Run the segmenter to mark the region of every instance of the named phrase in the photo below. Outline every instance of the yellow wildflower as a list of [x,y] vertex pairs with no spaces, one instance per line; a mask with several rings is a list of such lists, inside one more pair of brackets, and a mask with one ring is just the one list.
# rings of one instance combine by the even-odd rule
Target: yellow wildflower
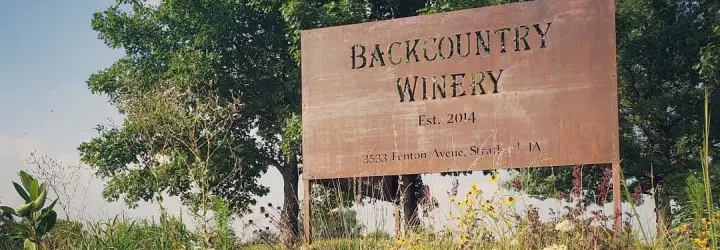
[[460,207],[464,208],[469,207],[469,202],[467,198],[464,199],[459,203]]
[[690,225],[686,223],[672,229],[673,232],[678,233],[687,233],[691,231],[691,229]]
[[397,245],[401,245],[401,246],[406,244],[407,243],[407,239],[403,237],[400,237],[396,239],[396,243]]
[[456,201],[456,197],[454,196],[450,198],[450,202],[453,203],[457,202]]
[[706,247],[708,242],[708,240],[707,239],[703,237],[704,238],[694,238],[693,241],[695,243],[700,247]]
[[478,184],[472,184],[468,192],[468,195],[475,195],[480,193],[480,190]]
[[499,178],[498,174],[497,173],[493,173],[490,177],[490,183],[497,183],[497,182]]
[[506,198],[504,202],[507,206],[512,206],[515,202],[515,198],[511,196],[507,198]]
[[475,211],[470,211],[466,214],[466,218],[469,219],[474,219],[476,215]]
[[458,243],[461,245],[463,245],[469,241],[469,236],[466,234],[462,234],[460,237],[460,239]]
[[495,206],[491,204],[487,204],[487,205],[485,209],[485,210],[487,213],[491,213],[495,210]]
[[708,218],[703,218],[702,221],[704,224],[709,225],[711,224],[711,220]]

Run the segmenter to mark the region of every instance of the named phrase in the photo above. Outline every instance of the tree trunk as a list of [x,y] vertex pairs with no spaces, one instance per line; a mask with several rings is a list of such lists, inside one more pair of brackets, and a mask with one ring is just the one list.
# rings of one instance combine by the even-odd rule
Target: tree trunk
[[286,249],[292,249],[298,241],[299,229],[299,223],[298,219],[300,207],[299,206],[298,190],[299,176],[297,165],[297,158],[292,158],[288,164],[284,168],[279,170],[283,178],[284,188],[284,199],[281,217],[281,241],[285,248]]
[[405,175],[401,176],[401,187],[403,199],[402,200],[402,204],[404,217],[405,229],[406,231],[410,231],[416,229],[420,224],[418,216],[419,211],[418,208],[419,201],[418,196],[421,190],[419,181],[422,176],[415,174],[413,175]]

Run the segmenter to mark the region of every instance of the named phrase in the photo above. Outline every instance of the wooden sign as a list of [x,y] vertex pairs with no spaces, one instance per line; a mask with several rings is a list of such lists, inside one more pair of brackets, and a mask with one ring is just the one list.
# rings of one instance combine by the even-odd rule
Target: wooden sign
[[618,104],[617,93],[614,0],[537,0],[506,5],[303,31],[302,40],[303,160],[305,179],[319,179],[527,167],[606,163],[618,162]]

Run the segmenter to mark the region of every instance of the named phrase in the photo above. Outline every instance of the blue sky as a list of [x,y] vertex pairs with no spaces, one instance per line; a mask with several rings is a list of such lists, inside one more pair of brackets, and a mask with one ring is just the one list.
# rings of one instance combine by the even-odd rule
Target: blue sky
[[[98,124],[107,124],[109,118],[119,122],[121,118],[113,107],[107,103],[104,96],[92,95],[84,82],[93,73],[110,65],[124,53],[119,50],[111,50],[100,41],[90,25],[93,12],[106,8],[112,1],[83,0],[77,1],[41,1],[5,0],[0,3],[0,161],[5,174],[0,175],[0,198],[3,203],[13,204],[20,201],[10,185],[10,181],[18,179],[15,173],[20,169],[27,168],[26,159],[31,151],[50,156],[67,164],[77,164],[79,156],[76,147],[96,134],[93,128]],[[88,185],[94,190],[83,203],[93,204],[89,208],[94,214],[115,213],[121,212],[118,205],[100,202],[100,180],[90,180],[89,169],[85,168]]]
[[[17,179],[16,171],[28,167],[25,159],[33,149],[69,164],[78,164],[78,154],[76,147],[96,134],[93,128],[99,124],[108,124],[108,118],[119,122],[121,118],[113,107],[107,103],[104,96],[90,94],[85,82],[90,75],[110,65],[124,53],[119,50],[108,49],[97,37],[97,33],[91,29],[90,22],[93,13],[111,5],[114,1],[106,0],[40,1],[18,0],[0,0],[0,166],[3,171],[0,175],[0,202],[14,204],[20,201],[9,182]],[[105,203],[100,196],[102,181],[92,178],[89,169],[85,168],[89,192],[86,198],[77,201],[78,205],[86,206],[84,211],[76,216],[103,218],[125,212],[134,217],[143,217],[156,215],[157,206],[145,204],[132,211],[123,208],[122,203]],[[371,227],[378,226],[392,231],[391,207],[375,205],[359,209],[360,221]],[[280,204],[282,192],[280,176],[274,169],[260,181],[273,187],[269,196],[260,199],[260,204]],[[449,179],[433,175],[425,179],[441,203],[440,211],[447,211],[447,198],[444,193],[450,188]],[[465,190],[473,182],[487,183],[487,178],[476,175],[460,178],[461,190]],[[180,207],[176,200],[169,200],[171,211],[179,211]],[[652,221],[652,215],[647,215],[645,220]],[[493,189],[485,186],[488,191]]]
[[45,1],[41,3],[34,1],[11,0],[0,3],[0,134],[7,136],[36,139],[42,141],[44,146],[56,149],[64,149],[75,146],[83,139],[91,135],[92,129],[95,125],[110,117],[118,117],[114,108],[106,103],[103,96],[93,95],[87,90],[85,82],[89,75],[109,65],[122,55],[122,51],[108,49],[100,40],[96,39],[97,34],[89,27],[92,13],[108,5],[111,1]]

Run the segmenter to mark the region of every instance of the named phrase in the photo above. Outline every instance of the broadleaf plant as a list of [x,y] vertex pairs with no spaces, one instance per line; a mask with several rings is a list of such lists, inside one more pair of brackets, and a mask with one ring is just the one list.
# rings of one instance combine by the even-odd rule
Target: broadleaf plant
[[[33,177],[24,171],[20,171],[19,176],[20,176],[22,185],[13,182],[16,191],[25,201],[25,203],[15,207],[0,205],[0,210],[12,216],[11,218],[0,217],[0,221],[11,226],[15,233],[25,238],[24,247],[26,250],[33,249],[37,249],[45,235],[52,230],[56,223],[57,219],[57,214],[53,209],[57,201],[57,198],[48,206],[44,208],[47,196],[48,186],[46,183],[39,183],[38,179]],[[13,217],[19,217],[17,220]]]

